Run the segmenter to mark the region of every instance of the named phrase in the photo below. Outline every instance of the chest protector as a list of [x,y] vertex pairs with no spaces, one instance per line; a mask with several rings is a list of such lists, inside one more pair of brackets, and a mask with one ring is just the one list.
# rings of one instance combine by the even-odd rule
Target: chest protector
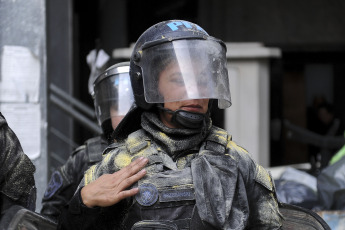
[[[238,183],[237,178],[237,164],[227,155],[225,155],[227,143],[230,139],[226,131],[218,128],[212,128],[211,132],[202,144],[200,148],[183,157],[179,158],[175,161],[147,137],[144,131],[140,130],[130,135],[128,138],[127,148],[132,155],[144,156],[149,159],[149,164],[146,168],[147,172],[146,176],[137,183],[140,191],[130,202],[127,215],[123,222],[123,229],[143,230],[160,229],[174,230],[187,229],[199,230],[206,229],[211,229],[222,228],[227,225],[226,220],[230,215],[231,203],[235,200],[241,201],[240,207],[247,207],[246,199],[234,199],[235,189],[236,185],[231,185],[230,182]],[[246,209],[241,215],[236,217],[242,219],[247,210]]]

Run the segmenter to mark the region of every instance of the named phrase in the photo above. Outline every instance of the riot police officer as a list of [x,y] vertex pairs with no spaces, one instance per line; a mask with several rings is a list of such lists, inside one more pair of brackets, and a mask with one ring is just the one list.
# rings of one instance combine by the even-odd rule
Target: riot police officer
[[114,137],[122,144],[108,150],[101,162],[93,166],[85,173],[84,178],[66,211],[62,215],[59,224],[59,229],[199,229],[280,229],[282,221],[272,179],[267,171],[253,160],[247,151],[233,142],[231,136],[223,129],[213,126],[210,116],[210,108],[215,101],[220,109],[224,109],[231,105],[228,75],[226,64],[226,46],[222,41],[211,36],[199,26],[193,23],[181,20],[172,20],[159,23],[146,30],[139,38],[135,45],[130,62],[130,75],[135,99],[135,103],[114,132]]
[[56,221],[60,213],[62,206],[66,205],[73,195],[83,176],[85,171],[92,165],[102,160],[102,152],[108,145],[113,143],[112,132],[124,116],[128,111],[134,99],[129,76],[129,62],[123,62],[111,66],[97,77],[94,83],[94,90],[92,94],[94,102],[95,110],[98,121],[103,131],[103,135],[92,138],[86,141],[85,144],[77,148],[68,159],[67,162],[53,173],[48,186],[43,197],[41,214],[47,216]]
[[8,209],[15,205],[18,205],[33,211],[35,210],[36,200],[36,190],[34,177],[35,167],[29,158],[23,151],[20,143],[16,135],[8,125],[5,118],[0,111],[0,187],[0,219]]

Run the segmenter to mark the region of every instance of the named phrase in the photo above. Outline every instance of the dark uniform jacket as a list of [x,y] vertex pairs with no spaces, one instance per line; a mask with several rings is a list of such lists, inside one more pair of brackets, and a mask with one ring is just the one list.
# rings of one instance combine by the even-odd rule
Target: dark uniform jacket
[[24,207],[33,211],[35,210],[36,194],[36,190],[34,177],[35,167],[27,155],[24,154],[20,142],[15,134],[8,125],[2,114],[0,112],[0,208],[1,214],[0,219],[7,209],[14,205],[19,205]]
[[192,146],[181,155],[172,155],[166,151],[166,146],[171,146],[167,149],[178,149],[183,142],[174,142],[163,132],[155,132],[154,137],[147,130],[141,129],[129,135],[125,142],[104,155],[102,162],[91,167],[85,174],[81,186],[86,185],[104,174],[117,171],[129,164],[132,160],[140,156],[148,157],[149,162],[146,168],[148,174],[133,186],[139,186],[140,191],[136,196],[106,208],[87,208],[82,202],[79,189],[71,201],[68,208],[61,217],[58,229],[146,229],[149,225],[152,229],[281,229],[282,220],[272,179],[268,172],[261,166],[255,163],[246,150],[235,144],[225,130],[212,126],[208,136],[201,141],[197,146]]
[[98,136],[90,139],[85,142],[85,144],[77,148],[68,159],[66,163],[58,169],[54,171],[52,175],[49,183],[42,200],[42,205],[41,214],[51,218],[52,220],[57,221],[57,219],[60,214],[62,207],[67,204],[72,197],[76,190],[80,182],[83,177],[85,171],[92,165],[102,160],[102,154],[103,150],[107,147],[107,142],[102,136]]

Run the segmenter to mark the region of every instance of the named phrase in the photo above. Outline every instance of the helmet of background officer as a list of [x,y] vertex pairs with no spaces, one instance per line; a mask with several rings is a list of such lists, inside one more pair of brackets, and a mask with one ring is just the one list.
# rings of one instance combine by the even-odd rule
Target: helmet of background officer
[[101,126],[106,138],[110,139],[113,131],[117,126],[126,114],[130,108],[134,100],[130,79],[129,74],[129,62],[123,62],[114,65],[110,67],[97,77],[94,83],[94,89],[93,96],[96,114],[98,121]]
[[[130,75],[135,99],[137,106],[145,110],[149,109],[154,105],[164,105],[168,102],[172,102],[199,99],[213,99],[218,100],[218,107],[223,109],[231,106],[231,100],[229,86],[228,73],[226,65],[226,46],[222,41],[208,35],[208,33],[196,24],[181,20],[171,20],[159,23],[149,28],[141,35],[137,41],[132,54],[130,62]],[[185,117],[193,119],[194,114],[187,114]],[[165,109],[165,111],[172,113],[177,111],[169,111]]]

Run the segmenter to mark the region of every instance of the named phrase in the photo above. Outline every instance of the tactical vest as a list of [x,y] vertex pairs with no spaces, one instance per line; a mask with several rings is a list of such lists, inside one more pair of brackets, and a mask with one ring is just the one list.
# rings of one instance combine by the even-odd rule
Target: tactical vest
[[[172,158],[165,153],[141,130],[131,134],[128,138],[126,145],[131,155],[144,156],[149,159],[149,166],[146,167],[147,175],[139,181],[137,186],[141,189],[132,201],[122,227],[125,229],[139,230],[158,229],[174,230],[191,229],[195,230],[216,229],[208,223],[201,220],[196,203],[196,198],[199,191],[195,191],[195,186],[193,180],[197,175],[193,175],[193,161],[197,157],[205,154],[224,157],[228,141],[232,138],[223,130],[218,128],[213,128],[207,138],[202,143],[200,148],[174,162]],[[224,200],[219,202],[226,202]]]

